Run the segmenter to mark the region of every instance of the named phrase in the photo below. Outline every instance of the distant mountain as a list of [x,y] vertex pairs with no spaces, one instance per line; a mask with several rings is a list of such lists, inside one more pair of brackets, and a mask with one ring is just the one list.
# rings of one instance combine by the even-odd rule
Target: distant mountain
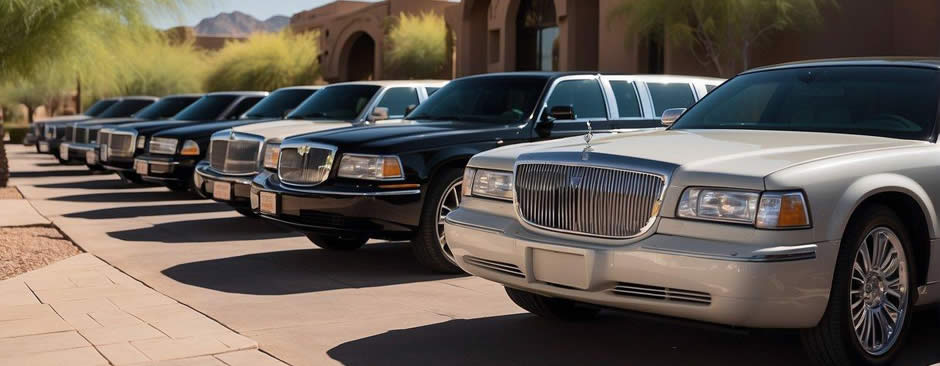
[[259,20],[250,15],[237,11],[230,13],[221,13],[214,17],[201,20],[195,28],[197,35],[240,37],[246,36],[255,32],[278,32],[289,24],[289,17],[283,16],[274,16],[264,21]]

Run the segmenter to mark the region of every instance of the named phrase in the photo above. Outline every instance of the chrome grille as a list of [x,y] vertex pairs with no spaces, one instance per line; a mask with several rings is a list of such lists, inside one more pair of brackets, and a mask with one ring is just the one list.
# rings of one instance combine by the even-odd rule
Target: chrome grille
[[647,230],[659,211],[665,180],[662,176],[649,173],[610,168],[536,163],[526,163],[517,165],[514,181],[517,207],[520,217],[530,224],[550,230],[608,238],[628,238],[640,235]]
[[76,127],[74,131],[74,141],[77,143],[87,143],[88,141],[88,134],[89,130],[86,128],[80,127]]
[[72,125],[67,125],[66,127],[65,125],[64,136],[63,141],[74,142],[75,131],[75,127]]
[[235,139],[236,140],[223,139],[211,141],[209,155],[210,165],[214,170],[225,173],[234,174],[249,174],[258,172],[258,163],[261,141],[257,140]]
[[109,156],[126,157],[133,157],[134,150],[135,136],[129,134],[117,133],[113,132],[109,134],[108,146],[109,152]]
[[278,171],[278,175],[281,181],[289,184],[308,185],[306,186],[315,185],[321,183],[327,179],[330,173],[332,167],[335,149],[322,147],[300,146],[282,148],[279,160]]
[[87,138],[89,143],[97,143],[101,140],[98,138],[100,129],[98,128],[89,128],[87,132]]
[[709,305],[711,302],[711,295],[707,293],[695,291],[667,288],[658,286],[654,286],[626,283],[620,283],[611,291],[619,295],[649,299],[676,302],[683,302],[704,305]]
[[462,259],[470,264],[511,275],[516,277],[520,277],[524,278],[525,276],[519,267],[512,264],[489,260],[470,256],[466,256]]

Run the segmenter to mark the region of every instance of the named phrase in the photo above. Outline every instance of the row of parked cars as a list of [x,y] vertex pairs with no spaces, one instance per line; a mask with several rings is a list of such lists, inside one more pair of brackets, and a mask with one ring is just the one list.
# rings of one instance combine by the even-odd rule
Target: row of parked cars
[[465,272],[504,284],[511,299],[522,308],[548,318],[571,320],[590,318],[603,306],[735,327],[800,329],[810,358],[824,365],[884,365],[898,357],[916,310],[940,301],[940,181],[937,137],[940,61],[919,59],[850,59],[798,63],[751,70],[729,80],[680,76],[579,73],[502,73],[467,77],[451,81],[396,81],[340,83],[319,87],[296,87],[267,92],[226,92],[157,98],[129,97],[98,101],[83,116],[38,122],[30,138],[40,152],[56,154],[60,160],[116,172],[125,180],[154,182],[226,203],[243,215],[285,224],[305,233],[314,244],[328,250],[355,250],[371,239],[410,240],[418,262],[437,272]]

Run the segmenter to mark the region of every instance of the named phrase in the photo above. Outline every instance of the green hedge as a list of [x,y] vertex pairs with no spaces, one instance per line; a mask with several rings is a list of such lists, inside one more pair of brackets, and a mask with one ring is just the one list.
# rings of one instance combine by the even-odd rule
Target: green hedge
[[24,126],[20,125],[18,126],[3,126],[3,130],[10,135],[10,142],[18,144],[23,142],[27,133],[29,130],[29,126]]

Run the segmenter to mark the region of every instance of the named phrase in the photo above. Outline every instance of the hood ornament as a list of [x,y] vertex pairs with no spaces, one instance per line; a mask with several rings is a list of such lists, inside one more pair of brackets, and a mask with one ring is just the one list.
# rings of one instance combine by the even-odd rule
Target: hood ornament
[[229,139],[230,140],[235,140],[236,138],[236,134],[234,130],[230,130]]
[[309,152],[310,148],[309,146],[299,146],[297,149],[297,153],[302,157],[306,155]]
[[591,123],[588,121],[586,122],[588,133],[584,137],[586,145],[582,152],[581,159],[583,161],[588,161],[590,154],[593,150],[590,144],[593,138],[593,132]]

